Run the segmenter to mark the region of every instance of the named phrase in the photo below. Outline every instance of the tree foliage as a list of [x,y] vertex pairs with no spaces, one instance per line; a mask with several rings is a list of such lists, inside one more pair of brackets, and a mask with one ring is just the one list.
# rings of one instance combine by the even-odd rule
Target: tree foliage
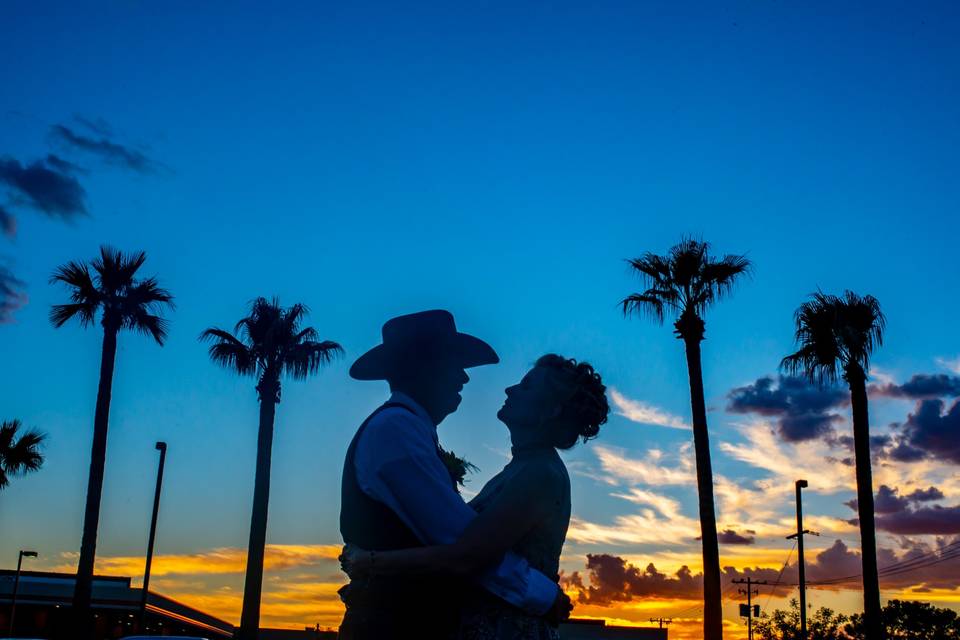
[[102,312],[102,325],[110,331],[125,329],[148,335],[162,346],[167,334],[167,321],[160,315],[164,308],[173,308],[173,296],[162,288],[155,277],[137,279],[136,274],[146,260],[146,254],[140,251],[127,254],[103,245],[99,256],[89,264],[72,261],[57,268],[51,277],[51,282],[65,284],[70,292],[70,303],[53,305],[50,314],[50,320],[57,329],[72,319],[77,319],[84,328],[94,324],[98,310]]
[[12,476],[20,475],[37,470],[41,467],[44,460],[40,448],[45,438],[43,434],[34,430],[20,432],[22,422],[18,420],[0,422],[0,491],[8,486]]
[[[960,618],[956,612],[950,609],[936,607],[927,602],[891,600],[883,607],[881,617],[889,640],[960,640]],[[808,640],[868,640],[862,614],[854,614],[849,617],[822,606],[807,620]],[[797,601],[792,599],[789,610],[776,610],[771,615],[763,614],[754,623],[754,637],[758,640],[800,640],[799,608]]]
[[260,297],[252,303],[250,314],[236,323],[234,333],[215,327],[205,330],[200,337],[201,341],[210,342],[209,355],[213,362],[244,376],[258,377],[257,391],[262,399],[280,400],[280,378],[284,375],[302,381],[344,351],[339,344],[326,340],[320,341],[316,330],[312,327],[302,328],[301,323],[308,311],[304,305],[296,304],[284,309],[277,299],[270,300]]

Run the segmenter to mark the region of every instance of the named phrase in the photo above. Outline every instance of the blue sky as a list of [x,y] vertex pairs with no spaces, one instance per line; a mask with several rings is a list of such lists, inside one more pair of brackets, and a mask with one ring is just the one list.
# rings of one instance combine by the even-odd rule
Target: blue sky
[[[28,163],[53,151],[82,165],[89,214],[63,222],[20,207],[16,238],[0,238],[0,260],[25,283],[29,301],[1,331],[3,413],[50,434],[44,471],[16,481],[0,498],[0,556],[11,559],[20,546],[37,546],[48,562],[78,548],[99,353],[98,332],[50,328],[45,313],[64,293],[45,282],[53,268],[66,260],[93,257],[100,243],[148,251],[148,266],[177,297],[169,343],[162,349],[137,336],[123,336],[118,357],[99,550],[109,556],[142,555],[158,438],[171,443],[158,547],[163,554],[245,545],[252,489],[256,415],[254,385],[213,367],[195,337],[208,325],[232,325],[258,294],[307,303],[321,336],[343,343],[348,355],[308,383],[289,383],[278,411],[269,538],[279,544],[335,544],[340,461],[353,429],[384,395],[384,387],[347,378],[349,363],[378,340],[381,322],[393,315],[436,306],[452,310],[462,328],[488,339],[502,355],[502,365],[475,370],[461,411],[441,426],[442,441],[481,466],[477,487],[503,464],[506,433],[493,417],[506,387],[546,350],[591,361],[621,394],[687,420],[689,412],[683,351],[668,329],[621,317],[615,303],[639,286],[622,261],[648,250],[662,252],[686,233],[709,239],[718,253],[746,253],[755,265],[755,275],[709,315],[704,365],[717,472],[750,483],[766,474],[718,451],[718,442],[749,442],[724,410],[727,391],[772,373],[792,345],[791,312],[817,286],[834,293],[846,288],[878,296],[889,319],[888,340],[875,359],[880,370],[899,382],[960,354],[955,300],[960,86],[957,6],[951,3],[602,3],[292,3],[270,8],[258,3],[10,3],[0,12],[0,154]],[[575,514],[584,521],[607,523],[630,508],[597,480],[599,444],[642,459],[651,448],[673,453],[690,437],[684,430],[639,424],[616,415],[596,443],[572,451],[567,458],[586,473],[575,477]],[[111,139],[147,154],[157,170],[143,175],[73,151],[50,137],[50,126],[61,123],[79,130],[76,115],[109,123]],[[582,569],[582,552],[601,550],[634,558],[662,547],[641,544],[625,549],[600,545],[577,547],[567,566]],[[813,510],[847,518],[846,493],[819,497],[811,480]],[[911,403],[880,401],[874,422],[904,421]],[[662,489],[695,518],[695,495],[689,486]]]

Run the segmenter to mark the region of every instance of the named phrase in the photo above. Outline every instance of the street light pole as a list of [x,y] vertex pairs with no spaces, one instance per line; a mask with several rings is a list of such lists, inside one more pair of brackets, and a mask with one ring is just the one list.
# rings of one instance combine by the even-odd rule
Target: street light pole
[[34,551],[26,550],[20,550],[18,557],[17,567],[12,595],[11,610],[9,623],[8,636],[13,637],[16,608],[16,604],[22,563],[23,557],[29,557],[36,558],[38,554]]
[[147,597],[154,547],[163,475],[167,446],[166,442],[158,441],[155,446],[160,453],[159,463],[156,484],[146,558],[144,578],[142,589],[139,616],[139,626],[140,632],[145,631]]
[[808,482],[802,479],[796,481],[796,501],[797,523],[797,533],[786,537],[789,539],[796,538],[798,552],[800,623],[800,640],[807,640],[806,615],[805,576],[805,571],[803,538],[804,534],[821,535],[817,532],[803,529],[802,514],[801,489],[808,487]]
[[802,488],[806,488],[809,483],[805,480],[796,480],[796,487],[797,540],[799,568],[799,588],[800,610],[800,622],[801,626],[800,635],[801,640],[807,640],[806,615],[805,578],[805,571],[803,541],[802,506],[801,493]]

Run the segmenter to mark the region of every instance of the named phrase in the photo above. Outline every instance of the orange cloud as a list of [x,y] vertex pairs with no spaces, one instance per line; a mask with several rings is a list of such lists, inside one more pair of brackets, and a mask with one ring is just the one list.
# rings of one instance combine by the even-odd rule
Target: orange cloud
[[[246,549],[225,547],[189,554],[163,554],[154,556],[151,575],[155,576],[176,575],[197,575],[243,573],[246,565]],[[265,571],[275,571],[301,566],[312,566],[324,561],[336,560],[341,550],[341,545],[291,545],[267,544],[264,565]],[[144,572],[145,556],[97,556],[95,572],[105,575],[139,576]],[[52,567],[53,571],[74,572],[77,553],[65,554],[72,562]]]

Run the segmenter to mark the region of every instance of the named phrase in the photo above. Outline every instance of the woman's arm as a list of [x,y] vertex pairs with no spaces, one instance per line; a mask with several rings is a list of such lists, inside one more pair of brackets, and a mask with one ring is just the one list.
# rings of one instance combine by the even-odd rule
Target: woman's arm
[[371,552],[347,545],[341,558],[341,564],[348,575],[367,573],[386,575],[428,573],[469,574],[497,561],[529,531],[555,508],[561,494],[558,475],[548,466],[530,465],[507,483],[492,504],[475,518],[455,543],[448,545],[439,545],[380,552]]

